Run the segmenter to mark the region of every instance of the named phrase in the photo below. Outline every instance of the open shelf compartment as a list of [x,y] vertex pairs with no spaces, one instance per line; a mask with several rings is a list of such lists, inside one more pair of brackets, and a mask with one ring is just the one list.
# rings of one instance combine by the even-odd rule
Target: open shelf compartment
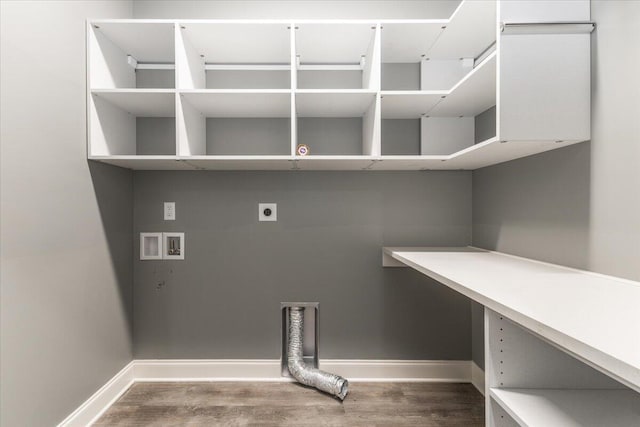
[[113,89],[109,90],[93,90],[90,94],[89,139],[89,156],[113,156],[126,155],[149,156],[176,156],[175,105],[175,91],[163,89]]
[[369,156],[379,154],[379,97],[375,91],[355,90],[329,91],[320,90],[300,90],[296,92],[295,100],[297,128],[297,144],[305,144],[309,150],[309,156],[299,156],[304,159],[315,156]]
[[410,90],[435,91],[449,89],[470,71],[474,63],[480,60],[496,43],[496,2],[463,0],[450,19],[441,20],[390,21],[383,24],[381,33],[383,81],[382,90]]
[[280,22],[231,21],[233,22],[181,22],[176,31],[178,67],[178,88],[183,89],[291,89],[291,61],[292,57],[291,36],[291,24]]
[[347,21],[343,22],[296,23],[295,40],[296,68],[297,68],[296,88],[303,89],[357,89],[378,90],[380,85],[380,43],[379,26],[374,22]]
[[512,389],[490,388],[490,398],[503,408],[510,417],[520,425],[525,426],[536,426],[561,427],[568,426],[599,427],[603,426],[614,427],[624,427],[636,425],[640,419],[640,394],[630,390],[584,389],[528,389],[516,388]]
[[180,92],[178,104],[178,114],[179,156],[291,156],[291,90],[195,90]]
[[88,46],[89,84],[91,89],[142,88],[161,88],[168,89],[175,88],[175,62],[174,23],[167,21],[127,20],[106,20],[88,22]]
[[381,92],[382,118],[382,155],[452,155],[468,148],[480,142],[496,136],[496,116],[495,112],[496,98],[496,52],[487,57],[448,90],[428,91],[385,91]]

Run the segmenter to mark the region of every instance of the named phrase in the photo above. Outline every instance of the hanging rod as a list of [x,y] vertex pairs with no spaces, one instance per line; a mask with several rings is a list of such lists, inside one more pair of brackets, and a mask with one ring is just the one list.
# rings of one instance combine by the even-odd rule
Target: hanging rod
[[[234,64],[204,63],[204,70],[227,71],[236,71],[240,70],[251,71],[289,71],[292,67],[288,64]],[[296,69],[302,71],[362,71],[365,67],[365,57],[362,57],[360,63],[356,64],[300,64],[299,59],[296,63]],[[138,62],[132,55],[127,55],[127,61],[130,66],[137,70],[175,70],[175,64],[167,63],[146,63]]]
[[365,69],[366,63],[366,56],[362,55],[359,63],[347,64],[302,64],[300,60],[300,56],[296,57],[296,66],[298,70],[303,71],[361,71]]
[[[288,71],[292,68],[287,64],[205,64],[204,69],[208,71],[237,71],[241,70],[250,71]],[[360,64],[302,64],[296,68],[301,71],[362,71]],[[136,70],[175,70],[175,64],[155,63],[137,63],[134,65],[129,64]]]
[[555,22],[533,22],[529,23],[517,22],[505,22],[501,23],[501,32],[508,34],[574,34],[591,33],[595,28],[596,24],[592,21],[557,21]]
[[242,70],[253,71],[275,71],[282,70],[287,71],[291,69],[290,64],[229,64],[209,63],[205,63],[204,67],[206,71],[207,70],[230,71]]

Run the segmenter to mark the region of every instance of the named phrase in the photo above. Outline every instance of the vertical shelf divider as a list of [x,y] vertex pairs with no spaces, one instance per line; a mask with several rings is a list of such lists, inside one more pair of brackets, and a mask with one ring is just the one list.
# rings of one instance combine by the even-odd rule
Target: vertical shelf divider
[[365,59],[365,66],[363,72],[363,88],[370,90],[375,91],[375,98],[371,105],[363,117],[363,148],[362,153],[366,156],[380,156],[381,152],[381,80],[381,25],[376,23],[372,28],[374,31],[374,35],[368,49]]
[[291,21],[290,28],[290,72],[291,108],[290,122],[291,130],[291,148],[290,152],[291,156],[296,156],[297,140],[297,124],[296,101],[297,79],[296,41],[296,23]]
[[180,27],[177,21],[174,25],[174,56],[175,60],[174,75],[175,101],[175,154],[177,158],[181,153],[180,147],[181,143],[180,128],[180,124],[183,119],[182,111],[180,105],[181,99],[179,88],[179,75],[180,71],[178,50],[179,51],[179,46],[182,42],[182,38],[180,34]]
[[[177,82],[176,89],[206,89],[206,79],[204,58],[199,54],[184,33],[184,25],[177,23],[176,28],[176,70]],[[179,65],[180,63],[180,72],[178,69]]]
[[179,95],[176,113],[177,119],[178,139],[179,143],[178,148],[178,156],[183,156],[206,155],[206,119],[201,112],[195,108],[185,99],[183,95]]
[[180,90],[188,89],[201,89],[206,87],[206,80],[204,64],[204,60],[189,41],[184,33],[184,27],[179,23],[175,24],[175,45],[176,53],[175,57],[176,61],[175,67],[176,89],[176,153],[178,157],[200,155],[206,155],[206,118],[185,99]]

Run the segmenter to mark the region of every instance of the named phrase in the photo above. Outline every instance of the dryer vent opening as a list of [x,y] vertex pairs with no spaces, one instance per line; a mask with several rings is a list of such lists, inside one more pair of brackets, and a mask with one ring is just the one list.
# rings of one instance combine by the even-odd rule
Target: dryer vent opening
[[343,401],[348,392],[348,381],[343,377],[323,371],[305,363],[303,355],[304,319],[305,306],[292,306],[288,308],[288,333],[287,356],[287,365],[289,373],[299,382],[305,385],[313,387],[337,397]]

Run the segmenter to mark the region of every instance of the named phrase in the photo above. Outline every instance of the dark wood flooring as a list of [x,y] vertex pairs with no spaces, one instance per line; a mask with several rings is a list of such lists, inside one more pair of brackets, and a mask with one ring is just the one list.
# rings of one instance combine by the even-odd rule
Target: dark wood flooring
[[343,403],[330,396],[295,383],[253,382],[174,382],[170,383],[135,383],[93,426],[348,426],[484,426],[484,398],[471,384],[421,383],[351,383],[349,395]]

